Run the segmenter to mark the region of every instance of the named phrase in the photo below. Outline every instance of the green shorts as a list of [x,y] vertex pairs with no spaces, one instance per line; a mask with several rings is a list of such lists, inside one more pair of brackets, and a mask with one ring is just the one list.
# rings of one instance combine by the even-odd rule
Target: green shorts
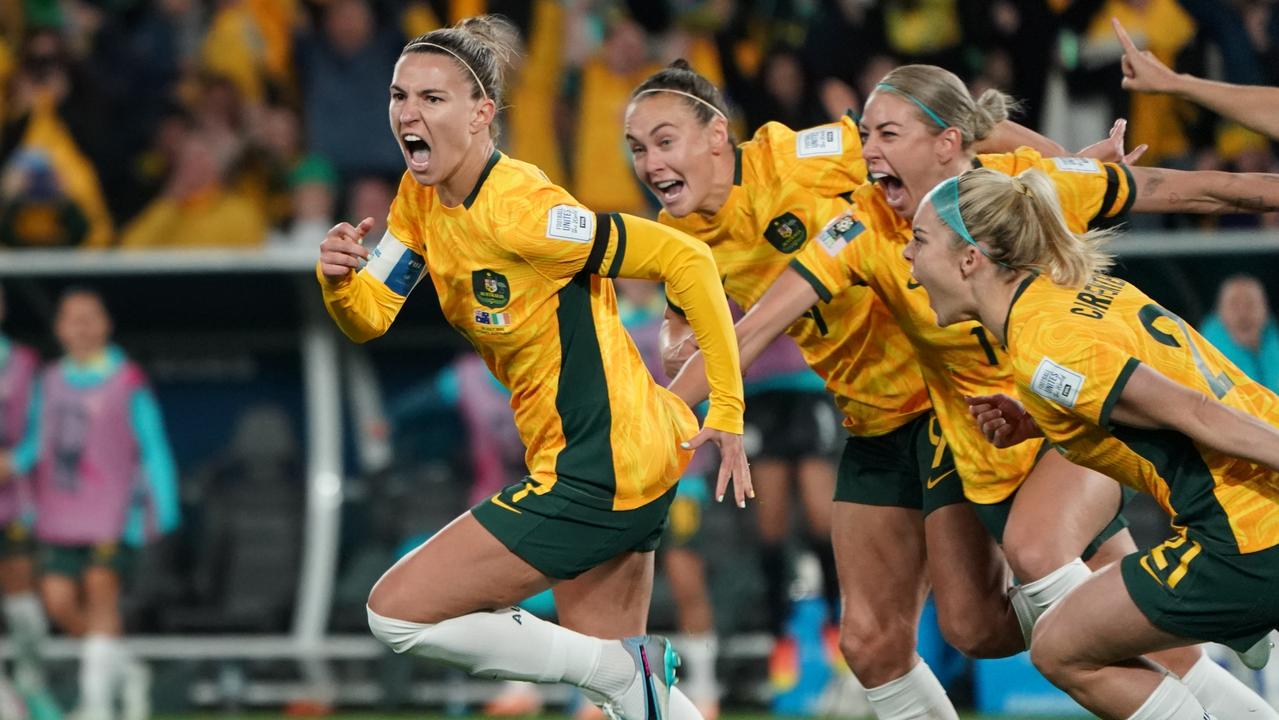
[[669,519],[661,541],[663,547],[669,549],[684,549],[701,552],[702,547],[702,528],[703,514],[709,502],[710,493],[706,479],[699,477],[686,477],[677,485],[677,492],[671,504],[668,514]]
[[[1015,492],[1007,498],[997,503],[987,504],[973,503],[973,507],[980,521],[1001,546],[1012,505],[1017,493]],[[1121,501],[1114,517],[1084,549],[1080,556],[1085,561],[1091,559],[1103,544],[1130,525],[1122,513],[1123,509],[1131,498],[1135,496],[1135,490],[1121,486],[1122,492]]]
[[472,515],[507,548],[546,576],[561,580],[571,579],[625,552],[651,552],[657,549],[668,521],[668,512],[676,495],[675,487],[646,505],[629,511],[616,511],[588,505],[577,499],[571,490],[552,490],[543,494],[528,491],[533,481],[527,480],[509,486],[471,509]]
[[43,574],[65,576],[78,579],[88,567],[100,567],[112,570],[123,579],[127,577],[132,568],[135,557],[135,549],[117,542],[107,542],[91,545],[67,545],[43,544],[40,548],[40,569]]
[[1130,554],[1121,561],[1122,576],[1130,597],[1152,624],[1165,631],[1191,640],[1220,642],[1242,653],[1279,625],[1279,546],[1248,554],[1217,552],[1184,537],[1177,537],[1147,551]]
[[965,501],[961,479],[956,470],[951,452],[943,437],[936,416],[930,412],[915,419],[900,428],[880,436],[848,438],[839,464],[834,501],[920,509],[926,515],[941,507]]
[[35,545],[30,528],[20,520],[13,520],[2,528],[0,536],[0,558],[28,555],[34,554]]

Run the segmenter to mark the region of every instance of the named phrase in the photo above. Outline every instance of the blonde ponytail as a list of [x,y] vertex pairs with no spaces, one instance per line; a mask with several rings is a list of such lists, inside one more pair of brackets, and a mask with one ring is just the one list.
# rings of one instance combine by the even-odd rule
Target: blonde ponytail
[[1080,287],[1113,265],[1113,257],[1101,248],[1114,234],[1108,231],[1092,231],[1076,233],[1070,229],[1061,208],[1055,185],[1045,173],[1037,169],[1030,169],[1014,177],[988,169],[966,171],[958,179],[959,213],[973,240],[989,249],[989,258],[1012,271],[1030,271],[1047,275],[1054,283],[1067,287]]
[[997,124],[1007,119],[1011,111],[1017,110],[1017,102],[1011,97],[995,89],[986,90],[976,101],[960,79],[952,73],[938,66],[916,64],[897,67],[884,76],[871,96],[883,92],[890,92],[909,99],[918,107],[920,120],[936,134],[951,126],[960,131],[964,148],[989,136]]
[[[503,109],[506,81],[514,62],[520,53],[521,44],[519,31],[510,21],[499,15],[482,15],[464,19],[452,27],[438,29],[414,38],[402,50],[401,57],[413,53],[431,53],[449,56],[461,67],[473,86],[471,96],[473,100],[491,99],[499,111]],[[497,136],[499,128],[496,119],[490,126],[491,135]]]

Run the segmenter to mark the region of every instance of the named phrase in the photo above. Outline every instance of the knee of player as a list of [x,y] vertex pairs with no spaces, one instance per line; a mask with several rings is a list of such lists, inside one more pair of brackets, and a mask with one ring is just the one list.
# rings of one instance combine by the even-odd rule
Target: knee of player
[[969,658],[997,658],[1010,656],[1025,649],[1020,629],[1015,622],[999,622],[996,616],[980,612],[959,613],[953,612],[942,612],[939,607],[938,625],[947,643]]
[[1030,658],[1034,666],[1049,680],[1060,686],[1069,685],[1069,679],[1074,673],[1082,668],[1070,660],[1068,644],[1059,623],[1054,623],[1050,614],[1038,621],[1034,629],[1030,649]]
[[1035,538],[1030,532],[1022,536],[1011,529],[1005,534],[1003,549],[1005,556],[1015,576],[1022,584],[1040,579],[1057,570],[1076,557],[1051,541],[1051,536],[1040,535]]

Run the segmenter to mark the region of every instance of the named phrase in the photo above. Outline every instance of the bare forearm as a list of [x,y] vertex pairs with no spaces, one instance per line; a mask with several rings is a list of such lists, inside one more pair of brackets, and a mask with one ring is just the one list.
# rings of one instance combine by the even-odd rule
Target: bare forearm
[[1188,75],[1180,75],[1177,83],[1176,94],[1185,99],[1203,106],[1224,117],[1231,119],[1273,139],[1279,139],[1279,88],[1237,85],[1209,80]]
[[989,136],[973,143],[973,150],[979,154],[986,153],[1002,153],[1015,151],[1019,147],[1030,147],[1046,157],[1063,157],[1071,154],[1067,149],[1058,143],[1029,128],[1012,121],[1006,120],[997,124]]
[[1266,173],[1236,173],[1213,171],[1182,171],[1159,168],[1131,167],[1131,172],[1137,185],[1137,195],[1133,207],[1134,212],[1149,213],[1166,213],[1170,212],[1202,214],[1258,213],[1279,211],[1279,175]]
[[1179,430],[1200,444],[1227,455],[1265,466],[1279,473],[1279,428],[1203,395],[1197,409],[1188,416]]

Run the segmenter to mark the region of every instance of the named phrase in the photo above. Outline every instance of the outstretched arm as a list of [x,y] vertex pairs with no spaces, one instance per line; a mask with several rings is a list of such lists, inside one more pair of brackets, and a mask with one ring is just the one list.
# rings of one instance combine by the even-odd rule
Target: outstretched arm
[[1139,50],[1117,19],[1111,22],[1124,50],[1122,87],[1131,91],[1175,95],[1200,105],[1274,139],[1279,139],[1279,88],[1236,85],[1208,80],[1175,72],[1167,67],[1150,52]]
[[1031,129],[1010,120],[1005,120],[996,125],[991,134],[973,144],[973,150],[979,154],[995,154],[1015,151],[1018,147],[1030,147],[1046,157],[1063,157],[1071,154],[1066,148],[1054,141]]
[[1170,429],[1180,432],[1196,442],[1219,452],[1279,471],[1279,429],[1257,418],[1228,406],[1198,391],[1175,382],[1147,364],[1140,364],[1134,370],[1123,388],[1110,416],[1112,422],[1147,429]]
[[[787,268],[758,301],[737,323],[735,329],[743,373],[772,341],[819,300],[814,288],[795,269]],[[692,355],[668,387],[673,392],[691,405],[696,405],[706,398],[708,389],[704,381],[704,359],[700,351]]]
[[1205,214],[1262,213],[1279,210],[1279,175],[1266,173],[1237,173],[1217,171],[1183,171],[1160,168],[1131,167],[1130,171],[1136,184],[1136,195],[1132,211],[1142,213],[1182,213]]

